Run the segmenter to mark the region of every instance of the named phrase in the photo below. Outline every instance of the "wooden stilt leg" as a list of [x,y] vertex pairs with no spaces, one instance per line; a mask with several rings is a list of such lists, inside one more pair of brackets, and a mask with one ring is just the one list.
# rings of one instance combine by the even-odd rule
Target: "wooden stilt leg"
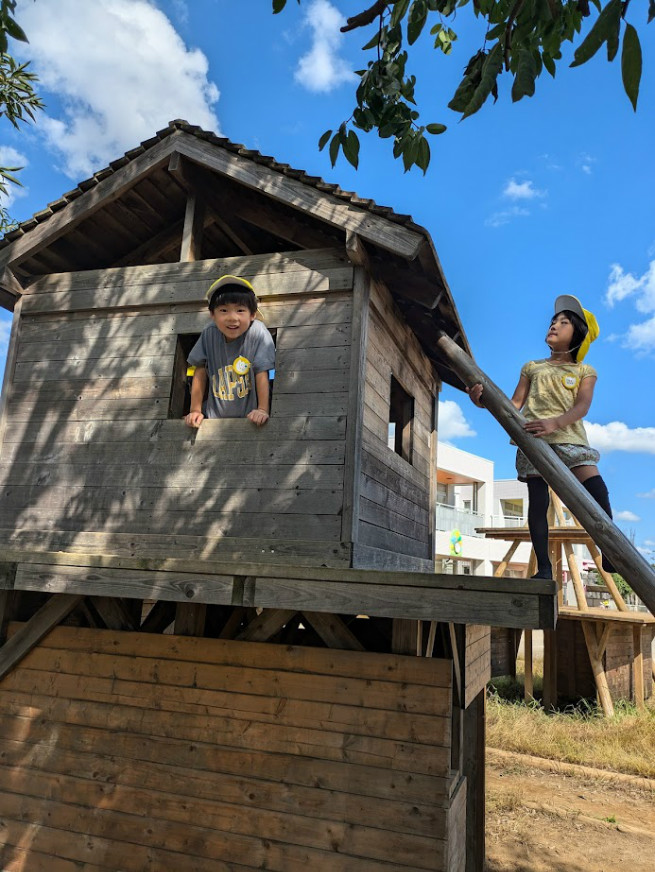
[[641,708],[645,708],[645,695],[644,686],[642,640],[642,625],[633,625],[633,677],[634,701],[637,707]]
[[593,542],[589,542],[587,547],[598,571],[600,575],[603,579],[619,611],[628,611],[628,607],[623,598],[614,581],[611,574],[606,572],[602,567],[602,558],[600,552]]
[[602,624],[602,636],[598,638],[592,626],[583,620],[581,623],[584,634],[601,706],[605,715],[609,717],[614,715],[614,708],[603,663],[603,656],[608,638],[611,631],[611,623]]
[[533,675],[533,645],[532,630],[526,629],[524,635],[524,654],[525,662],[524,685],[524,697],[527,702],[534,698],[533,694],[534,690]]
[[544,630],[544,675],[543,704],[546,709],[550,709],[555,707],[557,703],[557,674],[556,645],[555,630]]

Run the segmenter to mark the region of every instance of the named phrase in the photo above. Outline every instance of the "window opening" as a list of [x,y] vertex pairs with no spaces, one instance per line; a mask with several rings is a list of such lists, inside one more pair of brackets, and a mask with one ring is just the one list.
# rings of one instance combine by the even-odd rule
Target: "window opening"
[[[178,334],[174,358],[172,383],[168,417],[175,419],[184,417],[190,412],[191,402],[191,386],[193,375],[187,364],[187,359],[193,347],[199,338],[201,333]],[[271,370],[269,374],[271,413],[272,411],[275,370]],[[276,345],[277,329],[268,329]],[[206,390],[204,400],[207,398],[207,388]]]
[[402,386],[392,374],[391,379],[389,420],[389,446],[399,455],[408,462],[412,464],[414,409],[414,399]]

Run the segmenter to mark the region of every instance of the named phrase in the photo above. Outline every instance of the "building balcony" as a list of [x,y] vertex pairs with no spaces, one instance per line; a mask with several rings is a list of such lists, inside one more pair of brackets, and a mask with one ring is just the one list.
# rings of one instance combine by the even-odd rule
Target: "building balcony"
[[436,503],[436,529],[442,531],[450,531],[458,529],[463,536],[472,536],[480,538],[482,535],[476,532],[476,527],[481,527],[485,526],[485,516],[479,513],[463,510],[446,504]]

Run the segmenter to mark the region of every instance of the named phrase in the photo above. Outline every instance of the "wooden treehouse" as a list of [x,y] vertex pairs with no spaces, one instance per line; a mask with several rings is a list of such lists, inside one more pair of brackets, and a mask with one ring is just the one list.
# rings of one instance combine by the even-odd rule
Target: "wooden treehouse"
[[[428,233],[402,215],[182,122],[174,123],[24,223],[0,243],[1,300],[14,314],[0,420],[0,607],[4,645],[0,650],[0,856],[4,870],[279,870],[482,870],[484,848],[484,687],[489,675],[489,626],[554,628],[557,603],[554,583],[434,575],[433,519],[438,391],[443,380],[462,385],[434,350],[440,334],[469,351],[463,329]],[[252,281],[277,349],[271,420],[260,430],[244,419],[206,421],[197,433],[184,426],[186,354],[207,320],[204,294],[211,281],[227,272]]]
[[[597,696],[604,713],[614,715],[614,702],[624,699],[642,708],[653,695],[654,671],[652,648],[655,633],[655,618],[650,612],[630,611],[611,574],[603,569],[600,552],[591,537],[572,516],[567,520],[560,498],[551,490],[548,521],[550,558],[558,588],[559,618],[556,630],[545,630],[544,642],[543,704],[547,707]],[[516,677],[516,660],[521,637],[524,633],[525,672],[524,685],[526,699],[533,697],[533,650],[531,630],[495,627],[491,632],[491,660],[492,676],[509,675]],[[588,550],[615,608],[589,607],[573,544],[584,544]],[[478,528],[487,538],[510,540],[511,544],[496,574],[501,575],[520,543],[529,540],[529,531],[526,526],[519,528]],[[564,560],[569,571],[575,597],[575,605],[566,605],[564,599]],[[527,575],[536,571],[536,558],[532,551]]]

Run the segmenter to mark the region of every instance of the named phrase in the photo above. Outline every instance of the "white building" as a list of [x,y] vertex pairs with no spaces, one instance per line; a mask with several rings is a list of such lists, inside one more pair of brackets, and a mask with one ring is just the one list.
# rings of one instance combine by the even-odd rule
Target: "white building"
[[[494,462],[447,444],[439,444],[438,451],[436,525],[436,571],[458,574],[493,575],[508,550],[512,540],[491,540],[476,532],[476,528],[523,526],[527,520],[528,492],[526,484],[515,479],[494,480]],[[504,574],[522,577],[526,576],[531,547],[529,541],[520,544]],[[587,549],[581,545],[573,545],[579,568],[593,564]],[[461,541],[454,541],[453,533],[461,534]],[[568,574],[565,567],[564,578],[566,583]],[[565,509],[565,518],[570,519]]]

